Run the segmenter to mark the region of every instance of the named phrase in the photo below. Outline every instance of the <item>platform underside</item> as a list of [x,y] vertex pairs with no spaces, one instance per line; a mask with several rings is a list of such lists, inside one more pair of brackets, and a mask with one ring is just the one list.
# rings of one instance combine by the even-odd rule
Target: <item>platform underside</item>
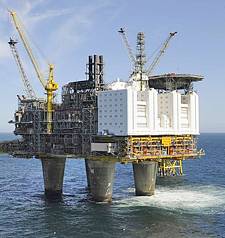
[[170,73],[168,74],[159,75],[151,76],[149,78],[149,87],[152,88],[163,90],[178,90],[183,89],[188,91],[192,87],[192,83],[195,82],[201,81],[203,80],[203,76],[199,75],[187,74],[180,74]]

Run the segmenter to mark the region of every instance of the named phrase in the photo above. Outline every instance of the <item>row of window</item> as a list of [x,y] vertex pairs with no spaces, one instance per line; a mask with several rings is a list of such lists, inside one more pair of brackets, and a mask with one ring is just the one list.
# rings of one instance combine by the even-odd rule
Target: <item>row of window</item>
[[110,106],[108,107],[117,106],[115,107],[120,106],[121,106],[122,108],[123,104],[118,104],[120,105],[116,104],[108,104],[110,105],[106,104],[100,104],[99,107],[102,108],[100,107],[105,107]]
[[105,116],[99,115],[99,117],[100,119],[104,117],[104,118],[108,118],[109,117],[110,118],[115,117],[115,118],[119,117],[122,118],[124,116],[122,115],[103,115]]
[[123,98],[119,98],[118,100],[118,98],[108,99],[104,98],[102,102],[102,99],[99,99],[99,103],[105,102],[110,101],[108,102],[117,101],[115,102],[119,101],[123,101],[124,99]]
[[113,123],[109,122],[111,123],[104,122],[106,123],[99,123],[99,125],[123,125],[123,123],[122,122],[118,123],[117,122]]
[[117,109],[113,110],[108,110],[110,111],[106,110],[99,110],[100,115],[103,111],[105,113],[112,112],[110,113],[115,112],[119,112],[117,111],[123,112],[123,110],[122,109],[118,110]]
[[121,92],[119,93],[115,92],[113,93],[108,93],[106,94],[102,93],[104,94],[99,94],[99,97],[103,97],[112,96],[122,95],[125,94]]

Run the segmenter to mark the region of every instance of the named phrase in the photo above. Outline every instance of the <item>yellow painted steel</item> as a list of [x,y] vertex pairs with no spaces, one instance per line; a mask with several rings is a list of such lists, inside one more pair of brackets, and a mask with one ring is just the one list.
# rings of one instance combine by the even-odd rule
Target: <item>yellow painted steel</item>
[[49,71],[48,80],[46,81],[41,71],[38,63],[35,58],[26,36],[25,32],[23,29],[22,24],[19,20],[15,11],[9,11],[16,29],[17,30],[25,48],[30,59],[33,65],[36,72],[38,78],[45,90],[47,95],[47,132],[49,135],[52,131],[52,118],[53,106],[54,92],[58,89],[58,85],[54,80],[54,73],[53,75],[54,66],[53,64],[49,64]]
[[47,93],[47,133],[51,133],[52,131],[52,119],[53,105],[54,93],[58,88],[58,84],[54,81],[54,77],[53,72],[54,67],[51,63],[49,66],[49,77],[47,83],[45,87],[45,89]]
[[134,160],[140,161],[149,160],[159,161],[159,172],[161,176],[166,176],[183,175],[183,168],[182,161],[186,159],[193,159],[204,155],[204,150],[197,150],[197,142],[195,136],[191,135],[172,135],[170,136],[142,136],[136,137],[132,136],[128,137],[127,152],[128,150],[128,157],[131,161]]
[[182,160],[161,160],[163,161],[159,162],[158,171],[159,176],[172,176],[183,175],[183,167]]
[[172,141],[171,137],[164,137],[163,135],[162,140],[162,145],[165,146],[170,146],[171,145],[171,141]]
[[15,11],[9,11],[9,12],[11,16],[16,29],[17,30],[20,37],[22,41],[26,51],[33,65],[37,75],[43,87],[45,87],[46,83],[43,75],[41,71],[38,63],[35,58],[31,47],[30,46],[24,30],[23,29],[22,24],[17,15]]
[[179,160],[180,170],[180,175],[183,175],[183,161],[181,160]]

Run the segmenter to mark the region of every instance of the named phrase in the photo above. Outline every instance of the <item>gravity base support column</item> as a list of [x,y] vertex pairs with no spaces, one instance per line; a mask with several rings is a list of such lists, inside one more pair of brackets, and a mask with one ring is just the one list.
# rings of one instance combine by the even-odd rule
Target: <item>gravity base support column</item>
[[112,199],[112,194],[114,177],[115,167],[115,162],[106,161],[88,160],[87,159],[87,164],[89,176],[90,186],[90,192],[92,197],[94,201],[99,202],[110,202]]
[[149,196],[154,195],[155,189],[156,178],[157,168],[158,162],[148,161],[144,161],[146,162],[134,163],[133,164],[134,179],[135,185],[135,191],[137,196]]
[[63,182],[65,166],[66,159],[64,158],[59,158],[61,159],[55,158],[41,158],[43,174],[45,191],[45,194],[47,198],[60,198],[62,195]]
[[89,175],[90,177],[89,173],[90,174],[88,163],[88,161],[86,158],[85,160],[85,166],[86,172],[87,184],[87,188],[90,189],[90,180]]

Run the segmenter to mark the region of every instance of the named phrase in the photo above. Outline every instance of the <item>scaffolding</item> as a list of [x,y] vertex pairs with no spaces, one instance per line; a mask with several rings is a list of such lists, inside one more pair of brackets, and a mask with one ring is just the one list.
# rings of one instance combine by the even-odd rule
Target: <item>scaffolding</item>
[[[178,135],[156,136],[135,136],[119,137],[108,135],[98,135],[93,137],[93,148],[92,154],[93,158],[100,157],[104,160],[108,160],[110,156],[115,159],[116,157],[118,160],[118,162],[125,163],[139,163],[145,161],[154,161],[158,162],[158,176],[175,176],[183,174],[183,161],[187,159],[193,159],[204,155],[204,150],[197,150],[197,140],[196,136],[190,135]],[[100,150],[105,147],[106,149]]]
[[24,154],[28,153],[30,154],[37,153],[41,151],[45,151],[46,147],[45,140],[45,136],[47,128],[46,113],[46,104],[45,100],[41,99],[28,99],[23,96],[22,98],[18,96],[18,109],[15,113],[15,121],[10,122],[15,124],[15,129],[14,131],[15,135],[22,135],[22,142],[20,145],[19,150],[24,151]]
[[127,150],[128,152],[128,157],[132,159],[134,158],[140,161],[145,160],[153,160],[158,161],[159,166],[158,167],[158,176],[172,176],[183,175],[183,160],[187,159],[194,158],[204,155],[204,151],[197,149],[197,140],[196,136],[190,135],[185,135],[179,136],[176,135],[172,136],[160,136],[138,137],[128,137],[128,146]]
[[132,137],[132,136],[128,138],[127,150],[128,152],[128,157],[132,158],[143,159],[166,158],[179,158],[194,157],[198,153],[196,145],[196,137],[191,135],[185,135],[179,136],[173,135],[175,136],[164,136]]
[[[89,56],[87,66],[86,64],[87,73],[86,71],[87,79],[86,81],[71,82],[66,85],[62,87],[62,103],[58,109],[56,109],[54,114],[55,118],[55,126],[54,131],[57,138],[61,137],[64,133],[64,138],[63,142],[64,148],[61,152],[62,153],[66,152],[67,153],[78,155],[84,155],[90,154],[90,149],[91,139],[92,135],[97,133],[97,91],[102,90],[104,85],[103,80],[103,56],[93,55],[95,56]],[[57,139],[55,140],[57,143]]]
[[158,163],[158,176],[162,177],[169,176],[182,176],[183,174],[183,160],[181,159],[174,160],[172,159],[162,159],[162,161]]
[[15,121],[10,122],[15,124],[15,129],[14,134],[22,136],[22,140],[18,149],[22,154],[31,156],[46,153],[63,155],[61,154],[72,154],[78,156],[83,155],[87,155],[90,151],[91,136],[97,133],[97,93],[99,90],[103,90],[104,85],[103,80],[103,56],[94,55],[88,57],[87,70],[86,75],[88,76],[87,80],[71,82],[63,86],[62,91],[62,104],[53,104],[54,109],[52,122],[53,130],[51,134],[47,134],[47,112],[46,101],[42,99],[30,99],[18,96],[18,109],[15,114]]

